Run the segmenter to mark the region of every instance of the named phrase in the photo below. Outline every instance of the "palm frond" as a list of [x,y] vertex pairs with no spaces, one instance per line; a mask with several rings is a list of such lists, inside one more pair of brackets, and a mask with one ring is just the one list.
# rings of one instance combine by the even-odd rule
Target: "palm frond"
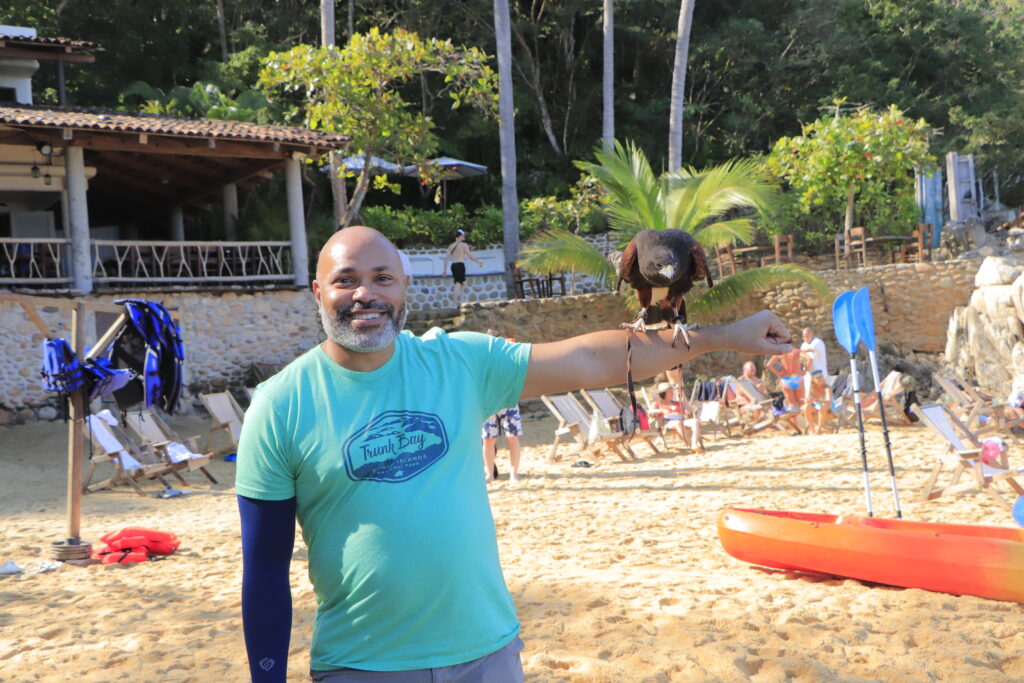
[[693,232],[694,236],[703,247],[722,247],[732,243],[746,244],[752,241],[755,228],[750,218],[738,218],[732,220],[716,222],[705,226]]
[[701,223],[735,209],[748,207],[763,213],[773,210],[780,197],[778,186],[769,176],[761,163],[747,159],[731,161],[702,171],[686,168],[664,175],[663,182],[667,193],[672,196],[671,207],[667,212],[673,225],[687,225],[691,230]]
[[693,317],[699,320],[706,320],[727,310],[753,292],[766,291],[781,283],[792,282],[801,282],[809,285],[815,294],[823,301],[831,301],[832,293],[828,286],[820,276],[804,267],[793,264],[780,264],[767,266],[737,273],[724,279],[692,301],[687,300],[687,311]]
[[660,199],[660,184],[643,152],[632,143],[625,147],[617,142],[612,152],[599,150],[594,153],[598,163],[577,162],[577,166],[595,177],[608,194],[609,200],[605,209],[613,229],[632,235],[643,228],[662,229],[666,226]]
[[562,271],[573,271],[589,275],[602,280],[606,284],[610,283],[615,275],[615,269],[605,256],[593,245],[577,235],[567,231],[553,229],[541,233],[521,248],[519,266],[533,273],[546,273]]

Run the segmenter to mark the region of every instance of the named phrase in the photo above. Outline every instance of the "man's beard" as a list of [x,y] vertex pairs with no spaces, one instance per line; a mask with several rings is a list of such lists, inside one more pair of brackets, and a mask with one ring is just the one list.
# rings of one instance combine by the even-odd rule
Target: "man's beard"
[[[319,312],[323,329],[330,340],[343,348],[351,351],[364,353],[380,351],[389,346],[405,326],[407,313],[404,305],[396,311],[393,306],[385,304],[373,304],[365,305],[356,304],[340,311],[328,311],[321,305]],[[360,331],[352,327],[350,315],[369,310],[384,312],[384,323],[376,328],[364,331]]]

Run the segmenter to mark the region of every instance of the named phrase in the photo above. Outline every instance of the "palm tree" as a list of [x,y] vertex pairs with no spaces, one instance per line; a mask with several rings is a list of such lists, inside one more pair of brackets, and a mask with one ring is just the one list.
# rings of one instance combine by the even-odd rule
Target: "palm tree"
[[[624,247],[638,231],[645,229],[680,229],[691,233],[706,250],[735,243],[750,243],[755,227],[750,217],[732,217],[739,209],[767,213],[775,207],[779,190],[757,162],[749,160],[734,161],[701,171],[682,167],[657,178],[642,150],[630,143],[625,147],[617,141],[612,152],[595,151],[598,163],[577,162],[578,166],[595,177],[608,195],[606,211],[619,248]],[[822,300],[832,297],[829,288],[818,275],[794,263],[752,269],[727,277],[699,296],[687,301],[687,311],[693,318],[705,320],[735,304],[747,294],[768,289],[782,282],[806,282]],[[552,230],[544,233],[524,247],[521,264],[525,269],[538,273],[569,270],[585,273],[611,284],[616,276],[616,268],[597,248],[577,235],[562,230]]]
[[602,72],[603,76],[602,99],[602,143],[605,151],[610,151],[614,141],[614,24],[614,11],[613,0],[604,0],[603,9],[603,53]]
[[510,299],[514,291],[513,268],[520,247],[518,201],[516,182],[516,148],[514,126],[514,110],[512,76],[511,37],[511,22],[508,0],[493,0],[499,83],[499,139],[502,180],[503,240],[505,267],[506,294]]
[[674,169],[682,166],[684,103],[685,105],[685,86],[690,38],[695,0],[681,0],[677,32],[676,50],[673,71],[670,101],[669,168]]

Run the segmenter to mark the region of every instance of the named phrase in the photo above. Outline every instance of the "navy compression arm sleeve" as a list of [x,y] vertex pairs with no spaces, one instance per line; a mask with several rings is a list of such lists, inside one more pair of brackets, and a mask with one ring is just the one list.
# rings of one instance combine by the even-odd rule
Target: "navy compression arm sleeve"
[[292,615],[289,568],[294,543],[296,498],[279,501],[260,500],[238,496],[241,526],[243,569],[242,588],[242,613],[244,634],[251,676],[253,683],[283,683],[286,678],[287,661]]

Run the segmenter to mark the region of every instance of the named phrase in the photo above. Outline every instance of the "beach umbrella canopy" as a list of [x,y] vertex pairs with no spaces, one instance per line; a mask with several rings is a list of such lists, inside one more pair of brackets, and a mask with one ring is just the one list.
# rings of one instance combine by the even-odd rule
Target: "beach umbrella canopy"
[[[434,166],[442,168],[446,171],[446,175],[452,179],[456,178],[477,176],[489,173],[486,166],[470,162],[449,157],[440,157],[426,162],[425,165]],[[419,169],[417,165],[410,165],[402,168],[402,174],[415,177],[419,175]]]
[[[369,162],[371,173],[376,174],[386,173],[389,174],[399,174],[404,172],[402,167],[396,163],[390,162],[375,156],[371,156]],[[365,159],[363,155],[352,155],[341,160],[345,168],[351,171],[360,171],[364,169]]]

